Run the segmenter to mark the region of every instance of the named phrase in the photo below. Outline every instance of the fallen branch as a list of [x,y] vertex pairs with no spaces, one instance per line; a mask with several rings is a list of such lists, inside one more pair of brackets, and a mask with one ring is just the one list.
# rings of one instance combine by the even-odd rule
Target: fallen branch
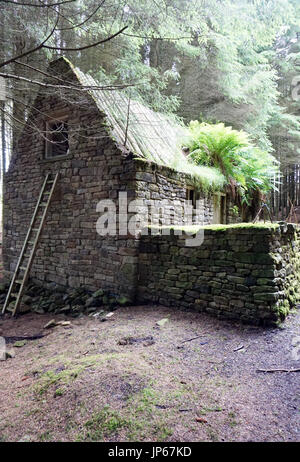
[[244,345],[242,345],[238,347],[233,350],[235,352],[243,349],[244,347]]
[[192,341],[201,337],[207,334],[205,333],[202,334],[187,340],[182,341],[181,343],[184,343]]
[[257,369],[257,372],[274,373],[272,372],[288,372],[286,373],[295,372],[300,372],[300,369]]
[[6,343],[13,343],[17,341],[28,340],[26,341],[31,341],[43,338],[47,334],[36,334],[38,335],[28,336],[4,336]]

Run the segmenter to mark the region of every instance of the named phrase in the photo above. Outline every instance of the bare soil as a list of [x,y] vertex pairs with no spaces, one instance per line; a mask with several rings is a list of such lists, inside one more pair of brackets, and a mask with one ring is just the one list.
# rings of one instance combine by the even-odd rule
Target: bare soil
[[[257,369],[296,369],[300,367],[300,311],[292,313],[281,328],[265,329],[218,321],[203,314],[184,312],[160,306],[140,306],[119,309],[104,322],[88,316],[70,320],[72,325],[42,329],[51,318],[57,320],[68,319],[61,316],[27,314],[14,319],[7,315],[0,320],[0,335],[5,336],[8,350],[14,349],[15,357],[0,362],[0,441],[267,441],[299,441],[299,392],[300,372],[258,372]],[[33,337],[42,332],[44,338],[22,341],[23,337]],[[168,318],[164,325],[159,326],[155,322]]]

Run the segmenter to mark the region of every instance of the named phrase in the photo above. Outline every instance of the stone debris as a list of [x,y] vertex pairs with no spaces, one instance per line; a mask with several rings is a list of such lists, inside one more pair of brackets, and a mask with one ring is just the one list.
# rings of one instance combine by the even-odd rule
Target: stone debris
[[4,361],[8,359],[14,358],[15,356],[15,350],[12,348],[10,348],[3,352],[4,353],[0,355],[0,361]]
[[20,348],[26,345],[27,344],[27,340],[19,340],[21,341],[16,341],[13,345],[14,347],[19,348]]
[[163,327],[169,320],[168,318],[165,318],[161,319],[162,320],[156,322],[157,325],[161,327]]
[[142,346],[149,346],[154,344],[155,342],[153,336],[142,337],[138,338],[132,337],[128,336],[130,337],[125,337],[121,339],[117,342],[118,344],[123,346],[126,345],[131,345],[141,343],[144,345]]
[[[108,290],[98,289],[95,293],[84,288],[68,289],[61,290],[54,283],[52,288],[46,288],[29,283],[22,300],[20,312],[24,312],[29,310],[38,314],[52,313],[56,315],[59,314],[64,314],[74,318],[85,314],[97,317],[106,315],[108,317],[112,316],[114,310],[118,308],[129,304],[129,298],[117,295]],[[7,284],[0,284],[0,306],[4,304],[9,285]]]
[[15,356],[15,351],[12,347],[10,350],[9,348],[6,352],[6,359],[14,358]]
[[55,327],[56,324],[55,319],[50,320],[47,324],[46,322],[46,325],[44,326],[44,330],[45,329],[52,327]]

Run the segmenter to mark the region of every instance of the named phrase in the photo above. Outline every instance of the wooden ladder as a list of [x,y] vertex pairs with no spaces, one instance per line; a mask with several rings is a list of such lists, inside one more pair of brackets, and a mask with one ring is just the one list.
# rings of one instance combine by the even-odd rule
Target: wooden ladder
[[[47,214],[49,206],[58,178],[58,172],[52,180],[51,178],[51,174],[47,174],[43,183],[39,196],[27,233],[18,261],[7,295],[2,311],[2,315],[7,311],[11,311],[13,316],[15,315],[19,307],[34,258],[38,243]],[[16,300],[13,309],[9,308],[10,300],[14,297]]]

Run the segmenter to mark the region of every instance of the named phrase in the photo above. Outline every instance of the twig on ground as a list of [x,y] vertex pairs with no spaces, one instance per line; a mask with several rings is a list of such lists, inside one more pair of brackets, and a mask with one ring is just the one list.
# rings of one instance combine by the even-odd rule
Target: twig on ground
[[242,345],[238,347],[233,350],[235,352],[240,350],[246,347],[243,346],[245,345]]
[[286,373],[295,372],[300,372],[300,368],[298,369],[257,369],[257,372],[264,372],[268,373],[279,372],[288,372]]
[[184,343],[192,341],[201,337],[205,335],[206,335],[206,333],[202,333],[204,334],[201,334],[197,336],[187,340],[182,341],[181,343]]

